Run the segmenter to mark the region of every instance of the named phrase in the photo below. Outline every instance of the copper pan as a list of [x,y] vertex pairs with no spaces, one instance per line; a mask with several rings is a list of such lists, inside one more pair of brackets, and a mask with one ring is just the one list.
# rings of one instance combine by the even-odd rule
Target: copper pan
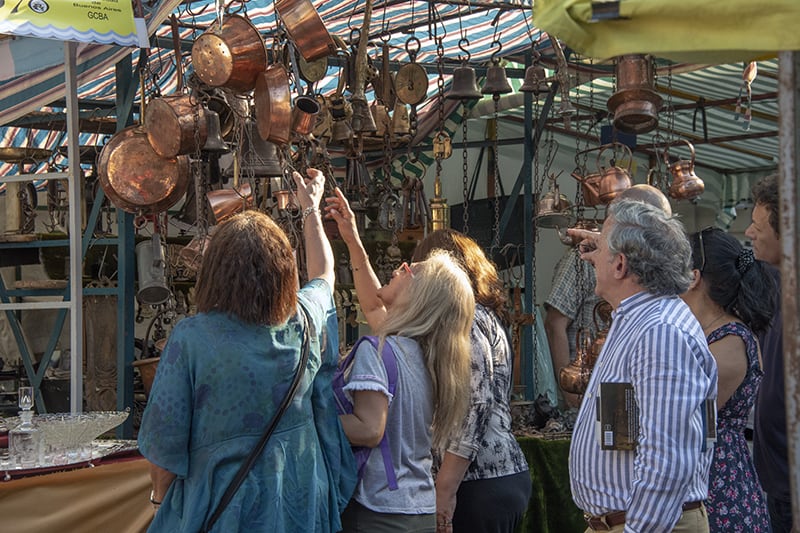
[[265,44],[258,30],[247,18],[234,14],[226,16],[220,30],[215,23],[195,41],[192,47],[192,62],[196,73],[203,82],[212,87],[226,87],[237,92],[248,92],[254,88],[256,75],[267,67],[267,54]]
[[144,128],[137,126],[131,126],[117,133],[105,144],[98,158],[98,173],[100,185],[113,205],[128,212],[137,213],[141,211],[162,212],[175,204],[185,194],[188,187],[190,171],[188,157],[162,158],[151,147]]
[[188,154],[200,150],[207,141],[207,122],[205,109],[197,102],[192,102],[192,97],[186,93],[152,99],[146,107],[145,116],[145,125],[147,132],[147,137],[154,151],[162,157],[167,158]]
[[336,54],[337,48],[332,38],[310,0],[275,0],[274,6],[287,30],[289,36],[304,59],[308,62],[327,56]]
[[288,72],[282,64],[272,64],[257,76],[254,95],[255,103],[256,121],[259,134],[262,139],[279,145],[286,145],[290,139],[292,114],[291,99]]

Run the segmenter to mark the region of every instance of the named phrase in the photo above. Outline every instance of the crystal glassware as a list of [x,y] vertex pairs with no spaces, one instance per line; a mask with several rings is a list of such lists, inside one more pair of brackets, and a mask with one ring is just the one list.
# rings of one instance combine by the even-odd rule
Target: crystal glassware
[[34,400],[33,387],[20,387],[18,394],[18,405],[22,409],[19,414],[21,421],[19,425],[9,431],[9,453],[11,460],[18,468],[32,468],[41,464],[43,460],[43,439],[41,433],[32,420]]

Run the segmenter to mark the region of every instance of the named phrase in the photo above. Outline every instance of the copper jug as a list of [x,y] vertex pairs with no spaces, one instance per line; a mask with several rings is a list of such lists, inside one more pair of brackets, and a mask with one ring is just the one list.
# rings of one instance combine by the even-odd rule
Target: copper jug
[[679,200],[691,200],[701,195],[704,191],[704,182],[694,173],[695,159],[695,151],[693,145],[687,140],[682,139],[675,142],[683,142],[689,147],[691,155],[691,160],[679,160],[674,163],[669,165],[668,147],[664,155],[665,161],[669,166],[669,169],[673,176],[673,180],[669,188],[669,195],[673,198]]
[[[610,143],[600,148],[597,158],[600,175],[598,190],[599,198],[602,203],[609,203],[619,194],[623,191],[629,189],[632,185],[630,170],[632,162],[632,154],[630,148],[623,144],[619,143]],[[627,168],[622,168],[617,166],[614,159],[610,159],[610,165],[607,169],[600,164],[602,153],[609,147],[615,148],[620,146],[625,154],[626,152],[628,159],[628,164]]]
[[587,328],[580,328],[576,333],[576,358],[568,365],[562,368],[559,373],[559,384],[562,390],[569,393],[581,395],[586,391],[591,374],[593,363],[590,352],[591,344],[591,340]]
[[658,124],[658,112],[662,104],[662,99],[654,89],[654,75],[653,60],[651,56],[640,54],[630,54],[617,57],[616,65],[617,91],[608,99],[607,106],[613,117],[613,124],[616,129],[625,133],[638,134],[646,133],[655,129]]
[[599,356],[608,334],[610,328],[612,308],[610,304],[604,300],[600,300],[595,306],[593,310],[593,319],[596,333],[595,338],[590,348],[590,358],[592,367]]

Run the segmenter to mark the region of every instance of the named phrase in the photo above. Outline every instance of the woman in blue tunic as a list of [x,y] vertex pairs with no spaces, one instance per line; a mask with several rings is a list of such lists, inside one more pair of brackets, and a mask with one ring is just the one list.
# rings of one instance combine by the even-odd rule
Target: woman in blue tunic
[[[211,531],[222,532],[337,532],[341,526],[339,515],[354,491],[356,473],[350,446],[340,426],[329,389],[338,354],[337,322],[332,296],[333,260],[330,244],[324,234],[318,208],[324,185],[322,172],[310,168],[307,179],[293,173],[303,220],[308,282],[299,291],[295,255],[284,232],[266,215],[251,210],[233,217],[218,228],[205,255],[196,286],[197,315],[183,319],[175,326],[162,355],[139,433],[139,450],[151,462],[152,500],[157,510],[149,532],[198,532],[215,509],[235,473],[259,439],[285,395],[298,368],[306,326],[309,330],[310,356],[297,393],[252,469]],[[311,323],[306,323],[299,306],[303,307]]]
[[691,235],[694,280],[683,297],[703,328],[718,368],[717,437],[709,478],[707,509],[710,532],[741,532],[756,533],[769,531],[767,507],[744,435],[745,424],[763,374],[760,368],[759,347],[754,335],[768,326],[772,317],[777,289],[772,277],[767,273],[765,263],[755,260],[751,250],[743,248],[736,238],[717,228],[708,228]]

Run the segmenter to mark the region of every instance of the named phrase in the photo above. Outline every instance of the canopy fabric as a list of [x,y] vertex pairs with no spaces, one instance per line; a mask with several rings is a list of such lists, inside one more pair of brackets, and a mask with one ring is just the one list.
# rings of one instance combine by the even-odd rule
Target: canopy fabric
[[676,61],[698,63],[726,63],[772,57],[780,50],[800,50],[800,3],[796,0],[735,0],[699,2],[695,0],[627,0],[609,1],[587,0],[535,0],[534,21],[537,27],[556,37],[581,54],[598,59],[605,59],[625,54],[650,54]]

